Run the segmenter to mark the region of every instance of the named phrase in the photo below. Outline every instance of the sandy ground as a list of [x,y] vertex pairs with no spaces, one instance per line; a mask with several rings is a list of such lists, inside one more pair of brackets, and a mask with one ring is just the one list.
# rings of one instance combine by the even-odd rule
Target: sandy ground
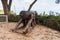
[[43,26],[41,25],[36,25],[35,28],[30,31],[27,35],[18,34],[18,33],[11,32],[11,28],[12,30],[16,25],[18,23],[7,23],[5,24],[1,23],[0,26],[0,40],[60,40],[60,32],[54,30]]

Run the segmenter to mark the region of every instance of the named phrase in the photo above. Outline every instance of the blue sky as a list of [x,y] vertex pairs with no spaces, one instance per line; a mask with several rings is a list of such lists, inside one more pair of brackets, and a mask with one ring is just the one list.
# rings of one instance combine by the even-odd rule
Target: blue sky
[[[60,14],[60,4],[56,4],[55,1],[57,0],[37,0],[37,1],[34,5],[31,10],[34,11],[38,11],[36,12],[41,13],[45,11],[47,13],[50,11],[59,12]],[[13,0],[12,6],[11,9],[12,10],[18,14],[20,13],[20,11],[24,10],[28,10],[29,6],[34,0]],[[0,2],[1,6],[0,4],[0,9],[3,9],[1,1]]]

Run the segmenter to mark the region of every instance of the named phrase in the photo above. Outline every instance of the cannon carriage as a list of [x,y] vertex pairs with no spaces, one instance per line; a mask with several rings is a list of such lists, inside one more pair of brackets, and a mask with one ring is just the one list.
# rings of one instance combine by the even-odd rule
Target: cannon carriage
[[[29,11],[21,11],[20,14],[21,18],[17,24],[15,29],[12,31],[18,32],[19,29],[19,32],[25,34],[29,32],[33,27],[34,29],[34,27],[36,24],[35,19],[35,15],[36,11],[30,11],[30,9],[31,9],[33,5],[37,0],[35,0],[30,6],[28,10]],[[21,25],[22,22],[23,26],[18,26]]]

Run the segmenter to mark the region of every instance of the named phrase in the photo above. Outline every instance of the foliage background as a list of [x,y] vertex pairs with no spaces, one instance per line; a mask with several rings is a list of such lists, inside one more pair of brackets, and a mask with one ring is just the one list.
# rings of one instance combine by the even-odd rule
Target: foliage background
[[[37,16],[35,18],[37,19],[35,19],[37,24],[40,24],[48,27],[51,28],[55,29],[60,31],[60,15],[58,14],[55,15],[55,13],[54,15],[52,11],[48,16],[44,11],[42,15],[40,14],[39,16],[37,12],[35,15]],[[15,16],[11,15],[9,17],[9,22],[18,22],[19,21],[21,17],[18,15]]]

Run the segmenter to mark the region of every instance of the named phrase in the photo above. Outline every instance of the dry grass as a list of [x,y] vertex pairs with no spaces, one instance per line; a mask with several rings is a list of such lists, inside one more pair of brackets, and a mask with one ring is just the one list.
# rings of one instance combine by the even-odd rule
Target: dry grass
[[36,25],[34,29],[32,31],[31,29],[31,33],[30,31],[27,35],[18,34],[18,33],[11,32],[11,28],[12,30],[16,25],[18,23],[11,23],[13,22],[5,24],[0,24],[0,40],[60,40],[60,32],[53,30],[49,28],[47,28],[41,25]]

